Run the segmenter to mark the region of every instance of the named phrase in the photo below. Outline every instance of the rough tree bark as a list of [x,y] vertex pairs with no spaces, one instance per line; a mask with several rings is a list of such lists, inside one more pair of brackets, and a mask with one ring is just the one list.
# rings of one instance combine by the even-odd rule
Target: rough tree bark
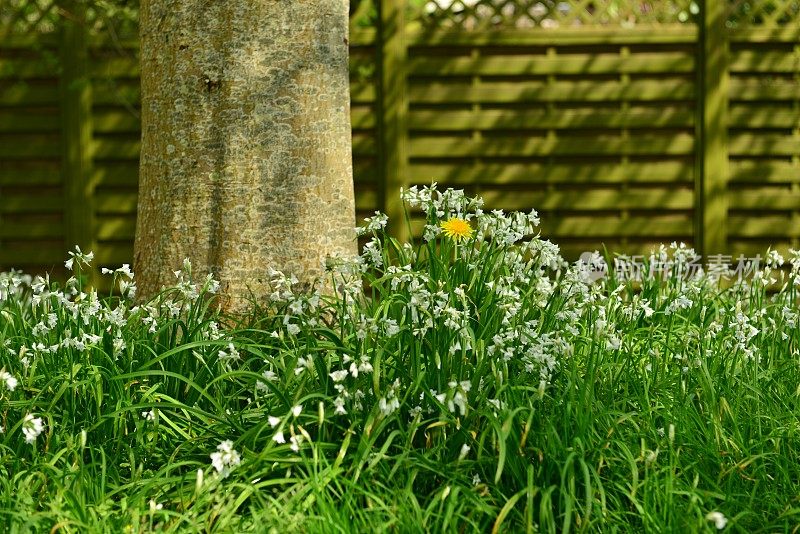
[[264,296],[268,266],[296,275],[303,282],[321,274],[325,256],[355,254],[348,72],[348,0],[141,0],[142,138],[138,215],[135,244],[135,267],[140,295],[147,298],[175,281],[173,273],[189,257],[198,276],[212,273],[220,280],[226,308],[242,309],[249,294]]

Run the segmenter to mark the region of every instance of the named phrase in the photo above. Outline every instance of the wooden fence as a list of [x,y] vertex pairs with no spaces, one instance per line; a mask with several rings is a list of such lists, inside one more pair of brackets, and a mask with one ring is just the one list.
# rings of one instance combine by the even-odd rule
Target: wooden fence
[[[769,246],[800,248],[800,4],[794,0],[675,2],[628,2],[632,10],[601,10],[591,1],[552,2],[483,0],[381,1],[376,5],[360,2],[351,31],[351,88],[354,168],[359,216],[381,209],[399,218],[398,187],[435,181],[482,195],[492,208],[540,210],[543,234],[561,245],[568,257],[606,245],[610,251],[642,253],[655,243],[676,240],[693,244],[705,253],[754,254]],[[25,32],[0,33],[0,267],[40,270],[59,265],[72,243],[94,249],[100,267],[130,262],[135,224],[140,123],[137,42],[93,30],[80,0],[57,3],[61,18],[44,32],[31,17]]]

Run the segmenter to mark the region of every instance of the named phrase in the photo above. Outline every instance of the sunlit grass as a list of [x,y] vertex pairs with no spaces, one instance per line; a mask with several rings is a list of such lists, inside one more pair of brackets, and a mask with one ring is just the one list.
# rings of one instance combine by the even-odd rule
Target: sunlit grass
[[[797,302],[798,257],[782,272],[775,254],[750,283],[721,284],[711,275],[688,279],[679,273],[693,253],[677,245],[655,252],[656,259],[672,258],[672,275],[632,283],[608,277],[594,283],[584,264],[566,265],[555,245],[536,237],[537,214],[484,213],[478,202],[453,191],[406,191],[407,205],[426,214],[425,237],[412,245],[388,239],[383,215],[366,221],[362,234],[370,239],[359,261],[332,262],[328,294],[295,291],[291,279],[270,271],[274,293],[247,317],[220,316],[215,310],[214,279],[193,276],[188,262],[177,275],[176,286],[149,303],[137,303],[130,271],[113,271],[117,296],[102,298],[82,287],[80,272],[92,258],[76,250],[70,266],[77,275],[62,288],[12,272],[0,280],[0,421],[0,530],[11,532],[197,532],[418,532],[597,532],[794,531],[800,522],[800,441]],[[764,290],[772,276],[787,282],[775,295]],[[443,232],[441,222],[463,220],[459,232]]]

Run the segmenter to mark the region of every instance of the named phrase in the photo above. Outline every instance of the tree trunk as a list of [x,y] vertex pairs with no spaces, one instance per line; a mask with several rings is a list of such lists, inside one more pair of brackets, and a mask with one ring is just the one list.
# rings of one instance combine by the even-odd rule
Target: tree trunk
[[249,296],[264,297],[268,267],[288,272],[307,282],[321,275],[326,255],[352,255],[356,252],[349,110],[348,53],[348,0],[141,0],[142,138],[138,215],[135,245],[135,266],[140,296],[147,298],[175,282],[173,272],[189,257],[196,275],[211,273],[221,281],[224,305],[231,310],[243,309]]

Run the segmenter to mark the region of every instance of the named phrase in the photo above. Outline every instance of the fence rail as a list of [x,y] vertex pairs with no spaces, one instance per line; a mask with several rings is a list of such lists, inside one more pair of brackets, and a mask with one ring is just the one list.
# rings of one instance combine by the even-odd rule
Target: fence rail
[[[780,249],[800,246],[800,15],[792,2],[729,2],[675,3],[633,27],[608,23],[589,2],[574,0],[584,9],[576,19],[563,12],[552,25],[537,4],[557,10],[557,3],[479,1],[410,3],[397,0],[382,0],[374,6],[360,2],[351,32],[351,101],[354,170],[359,216],[380,209],[399,218],[398,187],[435,181],[481,194],[493,208],[540,210],[544,236],[553,238],[569,256],[604,245],[615,251],[638,254],[658,242],[677,240],[692,243],[705,253],[754,254],[773,244]],[[81,11],[80,0],[56,3],[69,12],[54,31],[6,34],[0,40],[0,268],[51,269],[74,242],[95,249],[99,267],[131,262],[135,223],[140,129],[138,42],[91,30],[99,15]],[[523,5],[541,16],[527,28],[506,5]],[[491,24],[466,24],[484,12]],[[39,20],[28,12],[26,25]]]

